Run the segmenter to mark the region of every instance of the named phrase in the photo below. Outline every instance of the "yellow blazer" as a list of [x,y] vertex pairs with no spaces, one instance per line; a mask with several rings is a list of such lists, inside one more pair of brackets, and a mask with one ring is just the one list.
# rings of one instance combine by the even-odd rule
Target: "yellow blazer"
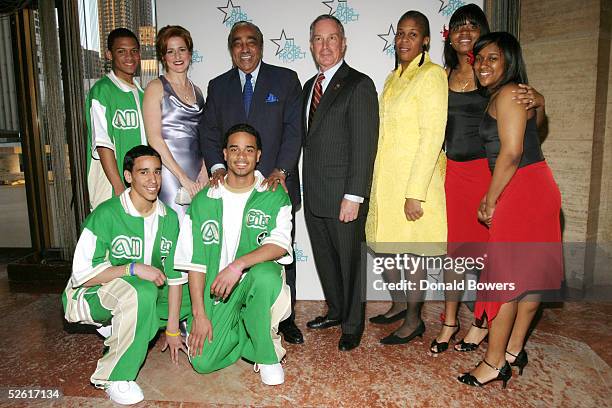
[[[429,255],[440,255],[446,253],[447,226],[444,185],[446,158],[442,150],[447,117],[448,87],[446,74],[442,67],[431,62],[427,53],[423,65],[419,67],[420,54],[402,73],[401,65],[387,77],[380,101],[380,122],[379,139],[370,198],[370,206],[366,226],[367,243],[402,243],[396,250],[389,250],[379,245],[371,245],[378,252],[406,252]],[[407,221],[404,212],[405,197],[421,200],[424,214],[418,221]],[[410,245],[414,243],[432,243],[424,245]]]

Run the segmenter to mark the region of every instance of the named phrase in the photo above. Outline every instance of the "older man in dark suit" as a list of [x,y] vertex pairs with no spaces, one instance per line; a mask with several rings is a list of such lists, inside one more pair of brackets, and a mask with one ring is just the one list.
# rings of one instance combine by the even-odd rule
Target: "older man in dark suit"
[[[257,169],[267,178],[266,182],[270,188],[284,188],[289,194],[294,212],[301,202],[299,177],[297,167],[301,146],[302,135],[301,118],[301,86],[296,73],[286,68],[266,64],[262,61],[263,45],[263,35],[257,26],[249,22],[242,21],[234,24],[228,36],[228,46],[234,67],[209,82],[205,111],[200,131],[205,161],[211,172],[211,184],[223,183],[226,172],[222,151],[223,136],[228,129],[238,123],[247,123],[259,131],[262,141],[262,153]],[[290,318],[281,323],[279,329],[286,341],[296,344],[303,343],[303,335],[294,322],[295,288],[295,262],[285,269],[287,283],[291,289],[292,303],[292,313]]]
[[316,265],[328,306],[328,313],[307,323],[308,328],[321,329],[337,325],[342,325],[342,335],[339,342],[339,349],[343,351],[351,350],[359,345],[364,328],[365,301],[363,297],[365,281],[361,263],[361,244],[365,239],[365,225],[374,161],[377,147],[379,122],[377,96],[374,84],[370,78],[348,66],[344,60],[346,41],[342,23],[331,15],[321,15],[310,26],[310,48],[320,72],[305,84],[303,92],[305,129],[303,165],[305,216]]

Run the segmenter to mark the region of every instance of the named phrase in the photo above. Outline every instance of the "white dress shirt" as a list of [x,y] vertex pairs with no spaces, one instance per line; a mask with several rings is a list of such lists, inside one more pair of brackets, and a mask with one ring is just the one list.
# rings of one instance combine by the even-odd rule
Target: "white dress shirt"
[[[251,81],[253,92],[255,89],[257,78],[261,65],[261,60],[256,68],[251,74],[252,76]],[[246,82],[246,73],[239,69],[238,70],[241,86],[242,91]],[[227,169],[223,163],[217,163],[211,166],[211,173],[213,173],[219,169]]]

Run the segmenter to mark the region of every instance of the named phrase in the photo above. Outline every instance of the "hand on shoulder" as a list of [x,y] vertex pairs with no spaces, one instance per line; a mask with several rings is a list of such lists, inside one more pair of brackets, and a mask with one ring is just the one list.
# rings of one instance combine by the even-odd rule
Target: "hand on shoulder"
[[501,87],[494,96],[489,109],[489,113],[499,121],[506,123],[508,120],[513,121],[526,121],[530,113],[519,104],[517,104],[513,98],[517,89],[520,89],[518,85],[513,83],[509,83]]
[[507,83],[500,88],[498,92],[498,96],[502,96],[505,98],[509,97],[508,96],[512,97],[517,90],[521,89],[518,84],[512,83]]
[[514,96],[516,95],[516,91],[520,89],[519,85],[514,83],[509,83],[502,86],[497,92],[495,96],[495,105],[497,111],[502,110],[513,112],[521,112],[526,113],[525,109],[518,104],[514,101]]

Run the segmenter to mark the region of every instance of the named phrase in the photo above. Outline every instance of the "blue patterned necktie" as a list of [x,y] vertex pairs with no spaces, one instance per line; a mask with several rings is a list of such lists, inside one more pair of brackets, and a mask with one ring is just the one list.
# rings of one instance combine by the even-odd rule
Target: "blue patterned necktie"
[[253,88],[252,83],[251,81],[252,77],[251,73],[247,73],[245,79],[245,84],[243,90],[243,100],[245,112],[247,117],[248,117],[251,103],[253,95]]

